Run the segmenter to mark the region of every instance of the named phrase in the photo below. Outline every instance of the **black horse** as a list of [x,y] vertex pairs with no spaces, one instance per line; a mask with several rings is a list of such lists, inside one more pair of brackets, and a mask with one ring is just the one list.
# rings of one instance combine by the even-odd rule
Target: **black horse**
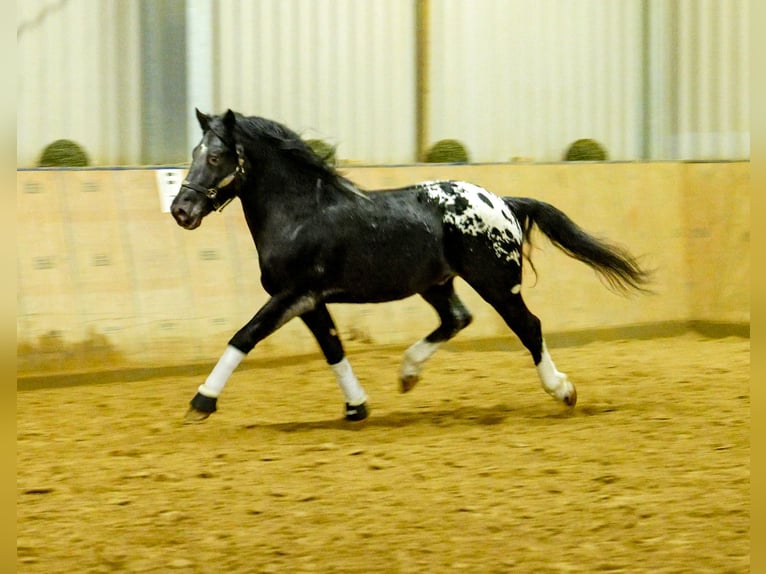
[[644,290],[649,276],[627,251],[589,235],[551,204],[528,198],[499,197],[476,185],[459,181],[430,181],[402,189],[364,192],[314,153],[295,132],[280,124],[260,117],[246,117],[230,110],[219,116],[209,116],[195,110],[204,136],[195,149],[189,172],[170,208],[177,223],[185,229],[196,229],[210,212],[221,209],[238,196],[258,253],[262,285],[271,298],[230,340],[227,348],[192,400],[187,420],[203,420],[216,410],[217,398],[234,369],[256,344],[294,317],[300,317],[314,335],[345,396],[346,420],[362,420],[368,416],[367,398],[347,359],[326,304],[385,302],[419,294],[437,311],[441,325],[406,350],[399,374],[401,392],[409,391],[417,382],[424,363],[438,348],[473,320],[454,290],[453,279],[459,275],[484,299],[493,306],[530,352],[544,389],[561,402],[573,407],[577,398],[574,385],[554,365],[543,338],[539,319],[528,310],[521,294],[522,246],[535,226],[568,255],[594,268],[615,291]]

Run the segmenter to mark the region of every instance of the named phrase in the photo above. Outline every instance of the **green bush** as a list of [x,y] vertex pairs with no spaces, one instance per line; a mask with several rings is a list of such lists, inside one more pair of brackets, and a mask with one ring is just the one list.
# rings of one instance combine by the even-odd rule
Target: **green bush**
[[48,145],[43,151],[38,163],[38,167],[84,167],[89,165],[89,159],[84,149],[74,141],[66,139],[59,139]]
[[584,138],[577,140],[570,145],[564,157],[564,161],[603,161],[608,159],[608,155],[604,146],[594,139]]
[[433,144],[426,154],[425,161],[428,163],[465,163],[469,161],[469,155],[467,149],[459,140],[453,139],[442,139]]
[[317,155],[324,160],[328,165],[336,165],[336,147],[331,145],[320,139],[307,139],[305,142],[312,150]]

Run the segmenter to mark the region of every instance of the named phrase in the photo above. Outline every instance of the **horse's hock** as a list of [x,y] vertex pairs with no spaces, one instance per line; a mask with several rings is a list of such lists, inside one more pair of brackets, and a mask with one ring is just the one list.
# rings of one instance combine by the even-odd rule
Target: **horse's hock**
[[[191,233],[179,228],[161,207],[155,169],[128,170],[23,170],[17,176],[19,284],[18,305],[18,372],[21,379],[36,373],[179,365],[215,362],[231,334],[268,298],[260,284],[257,256],[238,205],[207,219],[204,233]],[[348,177],[366,189],[389,188],[435,179],[459,179],[474,182],[499,195],[528,196],[553,203],[588,231],[621,244],[642,257],[644,266],[655,269],[654,296],[624,299],[601,288],[592,270],[564,256],[539,235],[531,252],[537,273],[525,266],[524,296],[531,310],[541,318],[548,340],[575,340],[586,332],[594,336],[678,331],[697,326],[749,333],[749,162],[709,163],[664,163],[539,164],[535,165],[420,165],[409,167],[349,167]],[[335,305],[334,314],[349,349],[374,344],[408,345],[434,328],[438,319],[418,296],[401,301],[376,305]],[[498,315],[461,281],[457,289],[476,320],[455,341],[500,337],[517,344]],[[299,322],[292,322],[257,346],[253,359],[318,353],[314,339]]]

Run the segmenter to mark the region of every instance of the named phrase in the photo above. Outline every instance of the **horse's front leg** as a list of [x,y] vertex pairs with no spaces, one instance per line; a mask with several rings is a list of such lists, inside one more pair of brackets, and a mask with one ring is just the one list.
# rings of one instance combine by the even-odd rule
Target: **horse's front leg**
[[310,310],[316,305],[316,301],[312,296],[304,294],[300,295],[287,293],[274,296],[257,312],[253,318],[232,337],[226,349],[216,365],[191,401],[189,410],[186,415],[186,421],[197,422],[204,420],[217,409],[217,399],[233,372],[244,358],[259,342],[293,318]]
[[345,419],[351,421],[360,421],[366,419],[368,415],[368,410],[366,405],[367,395],[355,376],[348,360],[345,356],[344,350],[332,318],[325,304],[320,303],[314,309],[303,314],[301,318],[310,330],[316,339],[328,363],[335,374],[337,382],[345,396]]

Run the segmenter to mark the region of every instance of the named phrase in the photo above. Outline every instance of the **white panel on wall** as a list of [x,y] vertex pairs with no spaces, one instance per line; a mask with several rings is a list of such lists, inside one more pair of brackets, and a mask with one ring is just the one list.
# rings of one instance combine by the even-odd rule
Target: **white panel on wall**
[[415,53],[414,6],[412,0],[262,0],[242,3],[236,0],[218,0],[216,10],[220,20],[217,64],[219,68],[216,101],[220,110],[231,108],[249,115],[259,115],[282,122],[307,137],[318,137],[338,146],[338,157],[346,160],[379,163],[411,162],[415,155]]
[[59,138],[73,139],[84,146],[94,164],[121,164],[135,162],[140,141],[139,100],[140,83],[137,0],[116,2],[96,0],[30,0],[18,4],[17,35],[18,80],[17,87],[17,164],[21,166],[35,165],[44,146]]

